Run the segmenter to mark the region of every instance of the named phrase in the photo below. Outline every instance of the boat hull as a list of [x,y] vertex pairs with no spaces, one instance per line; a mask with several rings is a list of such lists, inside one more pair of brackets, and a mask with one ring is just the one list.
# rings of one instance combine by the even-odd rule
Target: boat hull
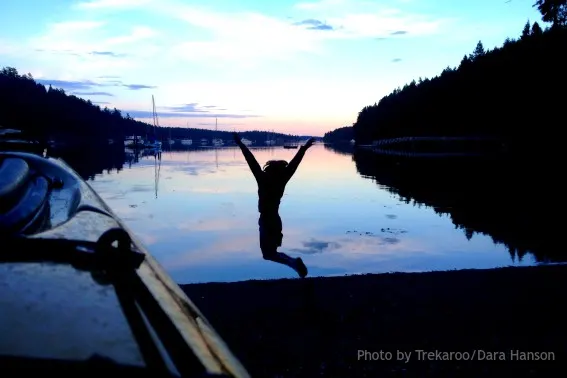
[[[155,360],[165,361],[160,369],[175,376],[194,376],[206,374],[221,374],[234,377],[249,377],[246,371],[200,311],[150,254],[143,244],[79,175],[62,160],[18,152],[0,152],[0,162],[8,159],[24,161],[33,177],[42,177],[48,184],[48,193],[45,197],[44,222],[36,227],[19,232],[13,228],[9,230],[1,229],[4,257],[15,261],[0,263],[0,284],[15,288],[2,294],[2,302],[10,311],[0,311],[0,361],[17,361],[56,360],[81,362],[94,355],[103,357],[121,365],[143,369],[155,368]],[[120,278],[110,273],[116,270],[122,258],[111,246],[101,247],[102,241],[110,234],[118,234],[116,250],[126,250],[141,259],[139,265],[126,271]],[[96,256],[100,248],[117,253],[115,261],[102,270],[77,266],[78,256]],[[44,253],[24,254],[22,246],[45,246]],[[69,255],[74,263],[59,262],[55,267],[50,259],[61,260],[68,245],[71,251]],[[148,350],[153,350],[154,356],[148,358]]]

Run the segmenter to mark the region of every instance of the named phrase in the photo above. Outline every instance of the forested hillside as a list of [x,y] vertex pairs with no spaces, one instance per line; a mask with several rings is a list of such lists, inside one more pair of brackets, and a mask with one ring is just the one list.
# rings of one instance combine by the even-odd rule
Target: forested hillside
[[329,132],[325,133],[323,139],[325,143],[333,143],[350,142],[354,137],[354,132],[352,126],[345,126]]
[[[153,126],[135,119],[117,109],[102,108],[88,100],[67,94],[61,89],[47,88],[42,84],[36,82],[30,74],[20,74],[15,68],[5,67],[0,72],[0,127],[19,129],[24,131],[29,135],[41,140],[52,138],[74,141],[86,140],[90,144],[98,142],[107,143],[108,139],[123,140],[124,136],[154,134]],[[160,127],[155,130],[155,134],[158,139],[175,138],[222,138],[226,140],[232,138],[231,132],[190,128]],[[260,143],[268,139],[280,139],[284,141],[307,138],[263,131],[246,131],[242,136]]]
[[[357,144],[370,143],[374,140],[408,136],[477,136],[500,137],[510,148],[529,149],[540,151],[554,149],[564,142],[556,135],[565,121],[562,109],[566,101],[565,90],[567,79],[565,72],[567,65],[567,29],[559,24],[544,31],[537,22],[533,24],[526,24],[519,39],[507,39],[501,47],[487,51],[480,40],[472,53],[464,56],[458,68],[447,67],[440,75],[430,79],[420,79],[395,90],[375,104],[362,108],[352,128]],[[342,133],[343,128],[335,131]]]

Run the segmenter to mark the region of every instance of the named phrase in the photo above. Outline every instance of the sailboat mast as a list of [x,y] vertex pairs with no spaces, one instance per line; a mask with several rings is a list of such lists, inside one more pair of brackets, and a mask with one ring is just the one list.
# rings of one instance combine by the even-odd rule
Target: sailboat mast
[[153,123],[153,136],[157,141],[157,129],[159,126],[158,116],[157,113],[156,109],[154,96],[152,94],[152,103]]
[[153,94],[152,97],[152,111],[153,123],[154,128],[156,124],[156,117],[155,102]]

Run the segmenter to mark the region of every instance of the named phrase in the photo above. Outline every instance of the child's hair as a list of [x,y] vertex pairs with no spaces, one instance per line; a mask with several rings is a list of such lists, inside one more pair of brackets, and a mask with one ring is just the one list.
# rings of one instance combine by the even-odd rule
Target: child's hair
[[271,160],[267,162],[266,163],[263,168],[263,171],[269,174],[276,174],[280,173],[284,171],[288,164],[287,161],[283,160]]

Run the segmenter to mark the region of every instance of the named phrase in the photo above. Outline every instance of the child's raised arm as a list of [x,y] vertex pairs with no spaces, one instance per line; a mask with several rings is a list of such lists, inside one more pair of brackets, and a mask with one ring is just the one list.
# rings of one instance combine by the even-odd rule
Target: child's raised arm
[[237,133],[233,133],[233,136],[236,143],[240,148],[249,166],[257,181],[259,181],[262,173],[262,169],[257,161],[254,156],[244,143],[242,142],[240,137]]

